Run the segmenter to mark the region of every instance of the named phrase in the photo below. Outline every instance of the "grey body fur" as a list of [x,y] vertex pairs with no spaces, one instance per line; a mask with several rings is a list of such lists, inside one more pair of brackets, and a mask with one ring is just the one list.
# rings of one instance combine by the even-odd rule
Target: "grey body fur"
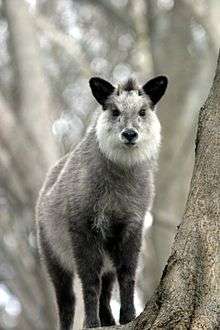
[[[121,302],[120,323],[129,322],[135,315],[133,300],[135,275],[141,243],[143,222],[146,212],[150,210],[154,196],[153,174],[157,159],[160,141],[160,126],[149,97],[131,89],[127,91],[125,87],[123,92],[114,89],[103,102],[98,100],[105,108],[103,112],[98,112],[85,137],[73,151],[61,159],[50,171],[41,190],[36,210],[39,249],[55,289],[59,315],[59,325],[62,330],[69,330],[73,321],[75,298],[72,289],[73,278],[76,272],[81,280],[84,297],[85,311],[85,325],[89,327],[115,324],[110,308],[110,298],[113,283],[116,275],[119,283]],[[121,134],[127,128],[134,130],[138,134],[136,142],[131,145],[123,142],[128,142]],[[139,118],[138,111],[144,107],[145,118]],[[112,116],[115,106],[120,109],[120,115]]]

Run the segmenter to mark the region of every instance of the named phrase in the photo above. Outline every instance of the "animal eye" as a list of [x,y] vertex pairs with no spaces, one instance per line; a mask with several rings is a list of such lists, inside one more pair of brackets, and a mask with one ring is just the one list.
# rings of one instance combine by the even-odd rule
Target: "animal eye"
[[145,109],[141,109],[139,112],[139,116],[144,117],[146,114],[146,110]]
[[114,117],[118,117],[120,115],[120,111],[117,109],[113,109],[112,112],[112,116]]

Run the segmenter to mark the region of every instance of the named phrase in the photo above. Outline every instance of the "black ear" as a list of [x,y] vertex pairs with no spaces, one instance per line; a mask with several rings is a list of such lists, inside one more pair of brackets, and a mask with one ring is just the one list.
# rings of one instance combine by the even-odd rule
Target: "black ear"
[[92,77],[89,81],[90,87],[94,96],[98,102],[102,105],[104,105],[105,102],[108,97],[113,93],[115,88],[108,82],[106,80],[96,77]]
[[168,80],[166,76],[159,76],[157,77],[152,79],[147,82],[142,88],[147,95],[149,96],[154,106],[158,101],[159,101],[164,94],[166,90],[168,84]]

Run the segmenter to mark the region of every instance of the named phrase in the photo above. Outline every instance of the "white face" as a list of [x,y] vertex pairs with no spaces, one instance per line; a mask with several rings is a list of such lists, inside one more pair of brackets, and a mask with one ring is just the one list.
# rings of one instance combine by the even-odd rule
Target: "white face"
[[160,145],[160,124],[155,112],[151,107],[151,102],[147,95],[139,95],[138,91],[134,90],[129,92],[123,91],[120,95],[112,94],[105,105],[105,110],[99,115],[96,126],[96,132],[97,138],[101,151],[111,160],[124,166],[130,166],[143,161],[157,159]]

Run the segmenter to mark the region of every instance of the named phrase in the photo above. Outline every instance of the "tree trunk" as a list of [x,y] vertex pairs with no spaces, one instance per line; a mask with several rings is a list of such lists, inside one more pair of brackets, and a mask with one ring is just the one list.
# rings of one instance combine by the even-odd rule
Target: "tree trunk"
[[[29,14],[27,4],[24,0],[4,0],[3,4],[8,25],[11,49],[11,54],[17,73],[15,77],[18,98],[12,108],[5,101],[3,95],[0,95],[0,111],[1,119],[0,142],[1,153],[0,160],[1,175],[0,182],[9,197],[9,206],[1,205],[0,220],[0,249],[6,265],[10,265],[14,272],[13,278],[5,275],[4,282],[9,289],[18,299],[22,306],[22,312],[17,325],[17,329],[50,329],[54,321],[54,312],[45,278],[39,267],[39,260],[34,250],[33,207],[35,203],[37,193],[43,181],[47,169],[57,158],[58,154],[55,142],[49,127],[51,123],[51,113],[53,109],[49,88],[42,65],[39,45],[36,39],[36,33]],[[4,241],[8,234],[12,239],[15,246],[10,248]]]
[[145,330],[150,329],[219,329],[218,319],[220,298],[218,294],[219,268],[219,200],[220,136],[220,53],[214,82],[207,100],[200,111],[197,136],[196,141],[195,162],[191,186],[182,222],[178,229],[169,259],[163,273],[159,286],[151,299],[146,305],[142,314],[130,324],[101,329]]
[[45,169],[52,165],[57,159],[57,148],[50,128],[52,124],[52,114],[54,106],[51,99],[50,92],[41,61],[40,49],[35,30],[32,20],[28,11],[27,3],[23,0],[8,0],[3,2],[7,18],[12,50],[12,56],[15,66],[17,75],[16,79],[18,96],[17,97],[18,105],[15,110],[18,120],[23,126],[29,136],[29,139],[34,141],[36,145],[40,150],[42,156],[41,160]]
[[[165,96],[162,100],[160,104],[158,113],[162,128],[162,133],[163,141],[160,152],[159,167],[155,182],[156,186],[156,194],[153,207],[154,222],[152,228],[152,235],[156,250],[157,257],[159,261],[160,271],[157,275],[158,279],[157,285],[158,285],[162,272],[168,258],[177,226],[181,221],[187,199],[193,169],[194,159],[194,139],[196,132],[196,124],[199,112],[199,107],[205,100],[208,94],[209,87],[212,81],[215,70],[215,61],[217,53],[209,43],[210,37],[206,31],[207,40],[203,45],[203,51],[199,50],[193,40],[193,26],[200,26],[197,20],[198,15],[194,17],[192,23],[192,14],[189,5],[185,5],[185,1],[177,1],[173,2],[173,9],[169,11],[159,10],[157,5],[157,1],[151,0],[149,3],[149,18],[151,41],[155,70],[156,74],[168,73],[169,77],[169,87]],[[191,55],[189,55],[189,44],[193,49]],[[172,53],[172,56],[163,56]]]

